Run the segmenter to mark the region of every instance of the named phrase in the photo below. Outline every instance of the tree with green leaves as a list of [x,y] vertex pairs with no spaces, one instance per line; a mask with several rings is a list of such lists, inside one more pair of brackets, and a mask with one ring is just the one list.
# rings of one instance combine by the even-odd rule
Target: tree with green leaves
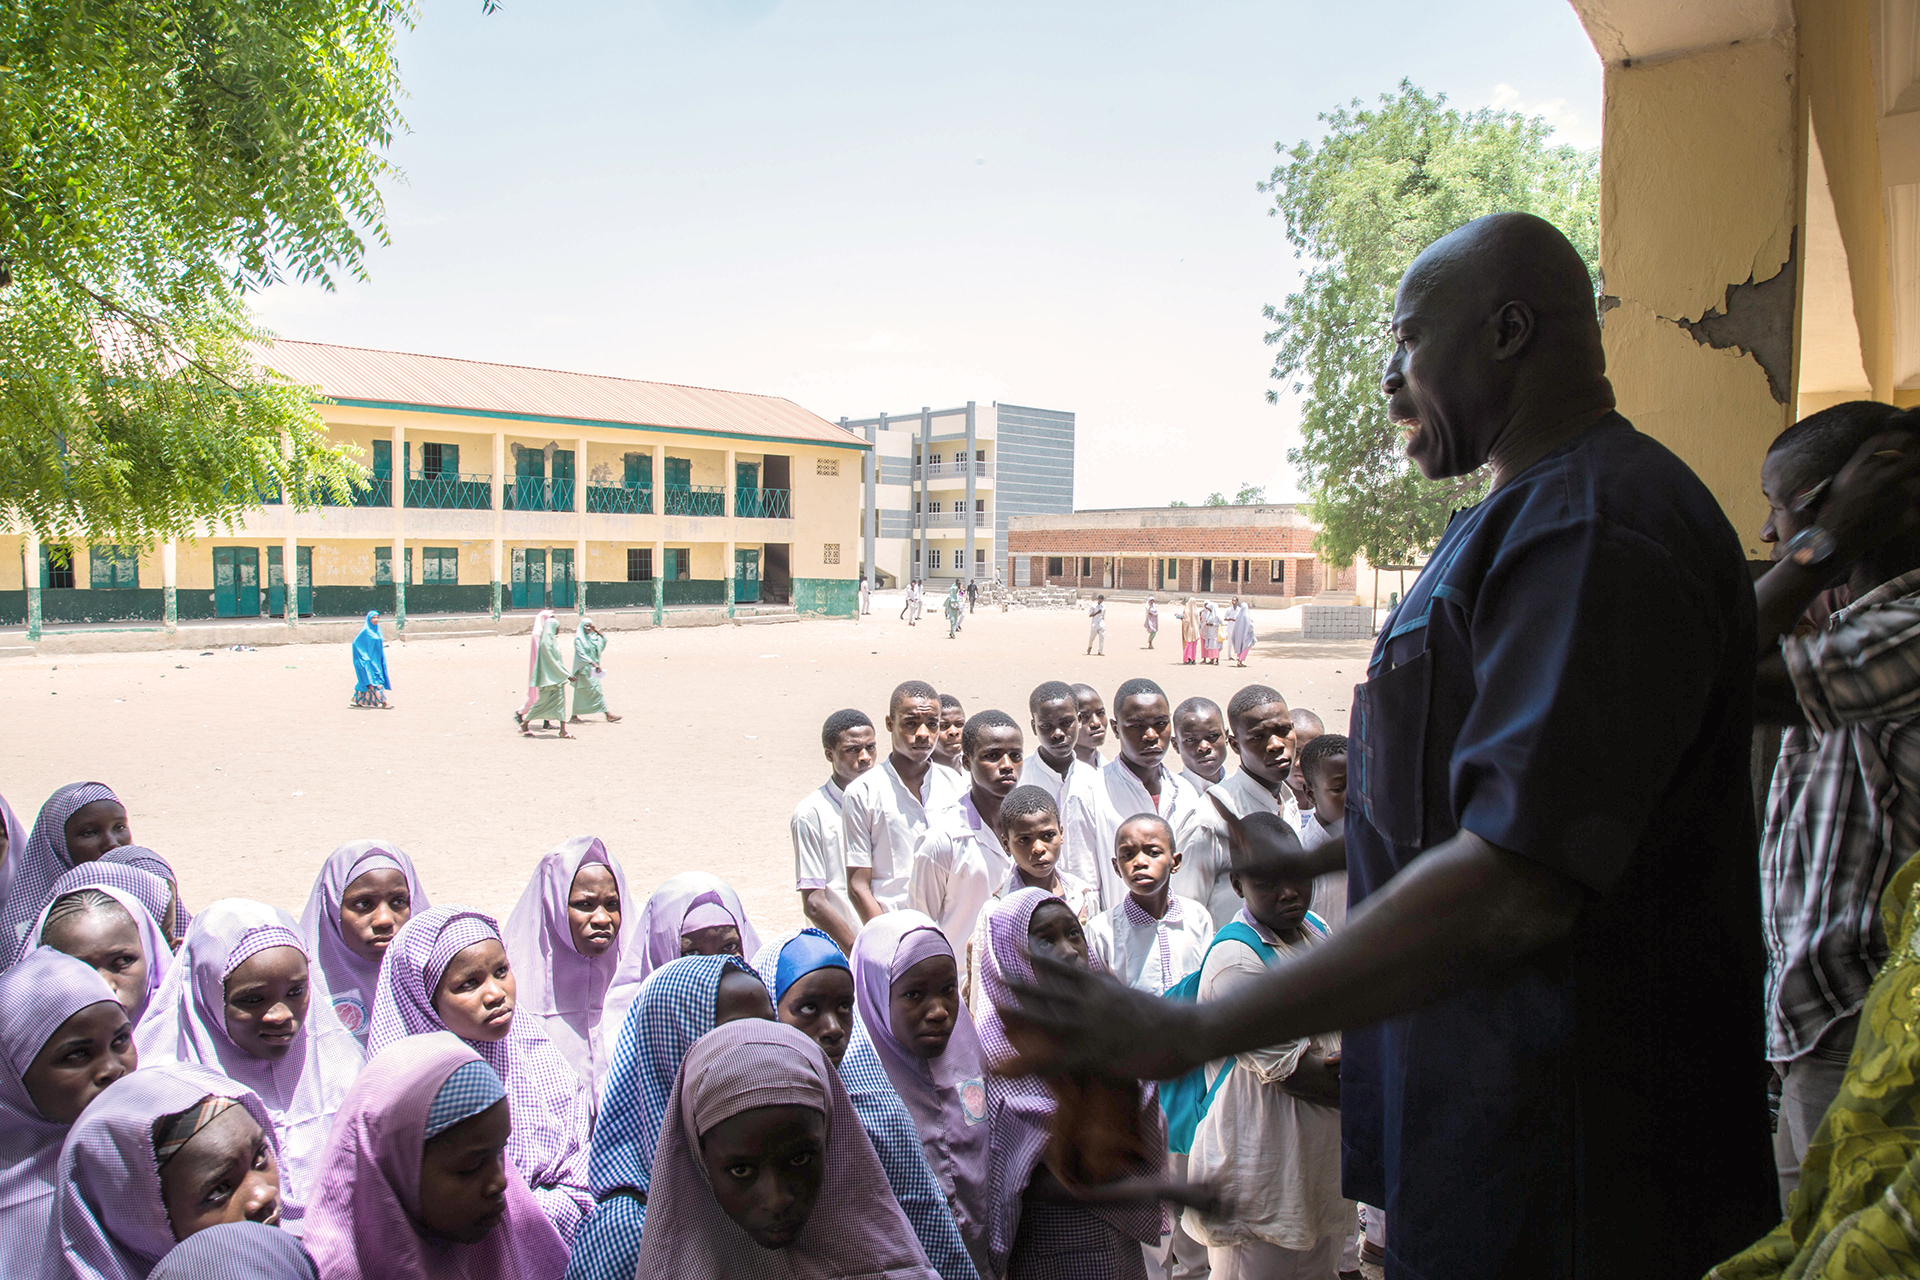
[[409,0],[152,0],[136,5],[107,0],[22,1],[0,8],[0,506],[46,537],[84,533],[127,542],[179,536],[204,523],[230,524],[268,493],[302,507],[365,482],[362,469],[330,445],[307,390],[264,371],[248,294],[287,278],[331,285],[336,275],[361,276],[365,236],[385,241],[379,181],[390,172],[381,154],[398,125],[395,34],[411,20]]
[[1289,451],[1320,527],[1316,547],[1327,563],[1350,564],[1358,552],[1377,565],[1411,562],[1435,545],[1452,510],[1477,500],[1485,489],[1484,473],[1438,482],[1426,480],[1406,459],[1404,434],[1387,420],[1379,379],[1392,344],[1388,329],[1397,282],[1417,254],[1435,239],[1477,217],[1500,211],[1532,212],[1560,226],[1590,265],[1597,261],[1599,152],[1552,144],[1552,128],[1537,116],[1487,109],[1462,113],[1404,80],[1397,95],[1383,95],[1376,110],[1357,101],[1320,117],[1327,127],[1320,140],[1275,146],[1284,160],[1259,187],[1276,199],[1269,215],[1279,217],[1306,271],[1299,290],[1264,314],[1274,324],[1265,341],[1279,348],[1271,374],[1302,397],[1301,446]]

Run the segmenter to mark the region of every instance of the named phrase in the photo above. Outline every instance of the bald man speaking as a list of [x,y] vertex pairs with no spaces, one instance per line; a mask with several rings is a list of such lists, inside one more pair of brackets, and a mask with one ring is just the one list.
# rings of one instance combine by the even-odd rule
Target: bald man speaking
[[1389,1280],[1696,1277],[1777,1220],[1765,1116],[1756,846],[1749,771],[1755,600],[1740,543],[1714,499],[1685,464],[1614,411],[1591,282],[1579,254],[1552,225],[1528,215],[1477,219],[1427,248],[1405,274],[1397,295],[1383,389],[1414,464],[1435,480],[1491,467],[1492,493],[1455,517],[1419,578],[1384,626],[1352,712],[1346,839],[1303,855],[1285,833],[1255,824],[1235,860],[1297,878],[1346,865],[1353,909],[1346,930],[1227,1000],[1198,1007],[1157,1001],[1054,966],[1021,995],[1020,1046],[1034,1064],[1167,1079],[1203,1062],[1325,1030],[1346,1031],[1341,1078],[1345,1194],[1387,1210]]

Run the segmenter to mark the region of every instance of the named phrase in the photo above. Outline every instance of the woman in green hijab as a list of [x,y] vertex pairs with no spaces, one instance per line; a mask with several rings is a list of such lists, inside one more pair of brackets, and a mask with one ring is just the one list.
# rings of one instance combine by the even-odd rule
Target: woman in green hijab
[[572,722],[582,722],[583,715],[603,712],[609,724],[622,718],[608,710],[603,693],[601,658],[608,640],[588,618],[582,615],[573,638],[573,665],[571,679],[574,689]]
[[1892,878],[1881,899],[1882,921],[1891,950],[1861,1009],[1856,1037],[1842,1085],[1808,1148],[1785,1221],[1753,1246],[1709,1272],[1709,1280],[1864,1280],[1920,1274],[1920,1105],[1920,858],[1917,854]]
[[540,719],[543,728],[550,728],[555,720],[559,721],[559,737],[573,737],[567,732],[565,691],[571,677],[558,645],[558,623],[551,610],[544,610],[536,617],[533,631],[529,683],[536,696],[528,707],[518,717],[523,735],[531,736],[533,722]]

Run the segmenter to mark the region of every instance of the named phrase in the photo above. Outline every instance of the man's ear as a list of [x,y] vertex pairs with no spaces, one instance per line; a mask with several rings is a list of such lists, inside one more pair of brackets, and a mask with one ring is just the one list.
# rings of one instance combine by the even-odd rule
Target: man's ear
[[1523,301],[1514,300],[1502,305],[1493,318],[1496,344],[1493,353],[1495,360],[1506,360],[1517,356],[1526,349],[1536,331],[1537,323],[1531,306]]

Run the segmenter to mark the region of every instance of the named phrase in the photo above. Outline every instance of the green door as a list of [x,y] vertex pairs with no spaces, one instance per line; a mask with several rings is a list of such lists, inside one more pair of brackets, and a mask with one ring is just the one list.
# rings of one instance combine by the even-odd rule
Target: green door
[[283,548],[278,545],[273,545],[268,548],[268,616],[284,617],[285,591],[283,565]]
[[260,591],[258,549],[249,547],[214,548],[215,603],[217,617],[254,617],[260,614]]
[[300,545],[297,549],[297,588],[296,605],[297,613],[302,616],[309,616],[313,613],[312,594],[312,547]]
[[549,578],[551,589],[551,604],[554,608],[571,607],[575,604],[575,583],[573,567],[573,549],[553,549],[551,553],[551,564]]
[[553,458],[547,510],[556,511],[569,511],[574,509],[574,451],[556,449]]
[[736,603],[757,602],[760,598],[760,550],[735,549],[735,584],[734,599]]
[[513,557],[511,592],[512,606],[517,609],[531,608],[538,609],[546,606],[547,552],[543,549],[514,549]]
[[756,518],[761,517],[759,480],[760,468],[759,463],[737,462],[735,482],[736,490],[734,511],[737,516]]
[[510,509],[523,510],[544,510],[545,470],[545,458],[542,450],[521,447],[515,455],[515,485]]

